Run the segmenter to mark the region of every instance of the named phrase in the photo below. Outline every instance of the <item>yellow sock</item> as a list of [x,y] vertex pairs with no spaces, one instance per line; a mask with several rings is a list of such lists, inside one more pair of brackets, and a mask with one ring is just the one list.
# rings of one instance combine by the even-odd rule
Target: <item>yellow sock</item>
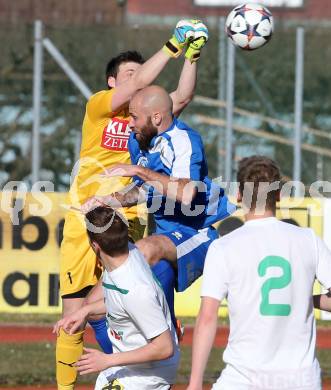
[[76,363],[82,354],[83,350],[83,340],[84,330],[80,332],[70,335],[66,333],[61,329],[60,334],[57,339],[56,346],[56,377],[58,386],[58,390],[73,390],[76,381],[77,375],[77,371],[73,364]]
[[74,384],[66,385],[62,385],[58,383],[57,388],[59,390],[73,390],[74,388]]

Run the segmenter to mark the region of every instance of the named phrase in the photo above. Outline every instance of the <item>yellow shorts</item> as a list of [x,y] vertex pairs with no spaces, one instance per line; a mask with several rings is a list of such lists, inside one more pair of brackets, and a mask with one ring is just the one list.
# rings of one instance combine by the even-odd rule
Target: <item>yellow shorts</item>
[[[97,259],[95,254],[90,246],[83,216],[76,212],[70,211],[66,214],[63,235],[63,239],[60,251],[60,290],[61,296],[76,293],[88,286],[95,286],[102,273],[102,267]],[[134,242],[143,237],[146,226],[140,222],[139,217],[129,219],[129,238]]]

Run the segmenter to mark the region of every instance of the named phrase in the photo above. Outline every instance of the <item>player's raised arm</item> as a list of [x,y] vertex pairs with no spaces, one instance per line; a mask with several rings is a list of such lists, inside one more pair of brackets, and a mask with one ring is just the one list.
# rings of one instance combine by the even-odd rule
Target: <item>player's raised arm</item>
[[169,40],[161,49],[143,64],[138,67],[130,66],[130,64],[126,64],[127,67],[126,72],[122,80],[117,80],[113,77],[109,78],[108,83],[110,87],[117,87],[114,91],[111,103],[111,111],[115,112],[121,108],[125,104],[127,104],[133,94],[137,91],[151,84],[157,77],[171,58],[177,58],[181,54],[184,47],[187,44],[194,38],[195,29],[193,24],[188,21],[180,21],[177,25],[174,31],[174,35]]
[[[173,104],[173,114],[178,117],[182,111],[190,102],[193,98],[196,84],[197,74],[197,61],[200,57],[200,52],[208,40],[208,27],[199,20],[191,20],[195,28],[195,33],[194,40],[188,44],[185,56],[185,60],[178,83],[177,89],[170,94]],[[175,33],[180,30],[176,27]],[[181,40],[180,35],[177,40]]]

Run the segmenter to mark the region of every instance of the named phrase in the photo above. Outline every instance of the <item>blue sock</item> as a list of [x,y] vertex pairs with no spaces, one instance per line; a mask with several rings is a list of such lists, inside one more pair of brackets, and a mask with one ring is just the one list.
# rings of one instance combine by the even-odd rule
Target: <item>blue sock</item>
[[107,329],[106,317],[103,318],[99,320],[89,320],[88,323],[90,324],[94,331],[96,340],[102,349],[105,353],[109,354],[113,353],[112,343],[111,342],[108,336]]
[[161,284],[168,304],[170,311],[172,322],[176,328],[176,319],[174,309],[174,299],[175,275],[175,271],[169,261],[165,260],[160,260],[158,263],[151,267],[152,271]]

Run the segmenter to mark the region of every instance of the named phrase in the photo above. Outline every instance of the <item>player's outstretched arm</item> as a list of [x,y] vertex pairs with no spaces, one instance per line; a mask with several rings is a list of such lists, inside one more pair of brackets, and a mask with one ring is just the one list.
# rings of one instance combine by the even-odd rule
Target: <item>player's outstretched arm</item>
[[130,207],[146,202],[146,194],[144,190],[139,186],[135,186],[127,190],[121,190],[123,191],[113,193],[109,195],[102,196],[98,196],[90,198],[81,206],[81,213],[86,214],[91,210],[101,206],[106,207],[108,206],[113,208]]
[[[155,54],[137,69],[127,81],[115,87],[111,104],[111,111],[114,112],[124,105],[128,103],[132,95],[137,91],[151,84],[157,77],[171,58],[176,58],[181,54],[184,47],[187,44],[194,38],[194,26],[190,23],[184,23],[181,27],[181,35],[176,34],[177,26],[182,21],[178,22],[173,35],[165,45]],[[180,37],[180,43],[178,37]]]
[[147,184],[151,186],[158,192],[164,196],[179,202],[185,205],[190,205],[195,197],[197,192],[197,188],[195,182],[188,178],[177,178],[158,173],[147,168],[139,166],[137,166],[137,171],[136,176],[138,176]]
[[194,330],[192,352],[192,361],[190,381],[187,390],[202,390],[203,386],[203,376],[216,333],[218,312],[220,302],[214,298],[208,297],[202,297],[200,309]]
[[142,347],[131,351],[112,354],[106,354],[97,350],[88,348],[84,348],[84,352],[85,352],[75,365],[80,374],[89,374],[94,372],[98,372],[110,367],[134,364],[138,364],[166,359],[172,356],[173,352],[173,344],[170,332],[171,331],[167,330],[151,340],[149,343]]
[[317,310],[318,309],[326,311],[331,312],[331,289],[329,289],[329,292],[325,294],[315,295],[313,297],[314,306]]
[[[197,192],[196,184],[193,180],[186,178],[177,178],[158,173],[152,170],[138,165],[119,164],[114,167],[107,170],[107,177],[119,176],[128,177],[138,176],[143,182],[152,187],[160,194],[161,194],[186,205],[190,205]],[[122,206],[127,206],[127,204],[122,203]],[[141,195],[140,199],[144,199]],[[121,200],[117,197],[119,201]]]
[[[173,114],[178,117],[183,110],[190,102],[193,98],[196,85],[197,73],[197,61],[200,57],[200,52],[208,40],[209,35],[207,26],[199,20],[190,20],[194,27],[194,39],[186,45],[187,47],[184,64],[181,72],[178,84],[177,89],[170,94],[173,102]],[[176,33],[177,28],[175,30]]]

